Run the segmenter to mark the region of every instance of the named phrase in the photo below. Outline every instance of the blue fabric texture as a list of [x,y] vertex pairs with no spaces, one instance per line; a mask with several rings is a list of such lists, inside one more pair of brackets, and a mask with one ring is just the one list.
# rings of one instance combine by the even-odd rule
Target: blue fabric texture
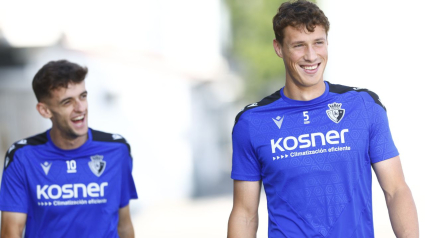
[[88,139],[81,147],[71,150],[62,150],[54,145],[49,134],[50,130],[41,134],[17,142],[7,151],[0,193],[0,210],[5,211],[18,212],[27,214],[25,237],[118,237],[117,227],[119,209],[129,204],[129,200],[138,198],[132,174],[132,160],[129,146],[123,137],[89,129],[88,134]]
[[367,90],[326,83],[326,89],[323,95],[310,101],[297,101],[286,97],[282,90],[264,100],[247,106],[237,117],[232,135],[233,145],[232,180],[262,181],[266,193],[269,216],[269,237],[374,237],[372,214],[371,173],[371,164],[395,157],[399,154],[392,140],[385,107],[380,103],[377,95]]

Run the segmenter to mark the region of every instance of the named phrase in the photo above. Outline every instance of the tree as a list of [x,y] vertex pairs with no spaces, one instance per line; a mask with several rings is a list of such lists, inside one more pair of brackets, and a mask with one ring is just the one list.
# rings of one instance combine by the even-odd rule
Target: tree
[[272,18],[276,15],[278,7],[285,1],[279,0],[225,0],[229,8],[231,17],[231,28],[232,43],[229,50],[231,59],[237,64],[237,70],[246,80],[246,97],[250,100],[258,100],[260,95],[263,96],[270,94],[279,87],[284,85],[285,76],[284,75],[285,71],[283,61],[275,54],[272,43],[274,36]]

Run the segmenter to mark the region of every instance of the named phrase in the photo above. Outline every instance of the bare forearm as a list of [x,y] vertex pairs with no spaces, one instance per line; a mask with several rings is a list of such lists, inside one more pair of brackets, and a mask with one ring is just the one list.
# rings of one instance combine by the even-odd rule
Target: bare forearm
[[134,229],[132,223],[130,213],[130,209],[128,204],[126,207],[120,208],[119,212],[118,231],[119,237],[124,238],[134,238]]
[[8,238],[21,238],[22,236],[23,235],[19,235],[18,233],[9,233],[5,232],[3,233],[2,231],[1,236],[1,237]]
[[258,214],[252,215],[254,216],[249,216],[232,211],[232,212],[229,219],[228,228],[228,238],[255,238],[256,236],[257,231],[258,227]]
[[13,227],[17,229],[12,229],[9,227],[2,226],[1,233],[1,237],[8,238],[20,238],[22,237],[23,229],[24,228],[20,229],[15,227]]
[[134,230],[132,225],[131,227],[121,228],[118,229],[118,233],[120,238],[132,238],[136,237],[134,235]]
[[27,215],[23,213],[11,212],[6,211],[2,211],[1,214],[1,237],[6,238],[21,238],[22,236],[23,231],[25,227],[26,219]]
[[419,229],[417,212],[413,198],[410,190],[407,185],[397,191],[392,195],[386,194],[387,205],[392,226],[393,230],[395,234],[398,238],[419,238]]

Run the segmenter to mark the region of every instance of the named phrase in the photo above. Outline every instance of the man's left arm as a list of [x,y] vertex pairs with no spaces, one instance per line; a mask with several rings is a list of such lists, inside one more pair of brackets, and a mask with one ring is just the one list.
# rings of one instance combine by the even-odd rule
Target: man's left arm
[[392,227],[395,234],[398,238],[419,238],[419,229],[417,212],[410,188],[406,184],[399,156],[396,157],[372,164],[372,165],[381,187],[384,193]]
[[129,205],[126,206],[119,209],[119,216],[118,229],[118,233],[120,238],[134,238],[134,229],[131,220]]

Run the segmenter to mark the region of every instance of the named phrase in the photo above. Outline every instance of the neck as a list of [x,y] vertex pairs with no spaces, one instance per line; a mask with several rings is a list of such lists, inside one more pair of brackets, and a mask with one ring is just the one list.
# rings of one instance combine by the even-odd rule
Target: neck
[[285,96],[291,99],[301,101],[309,101],[321,96],[325,91],[326,90],[326,86],[323,80],[322,80],[318,83],[316,85],[306,86],[296,84],[291,81],[287,80],[283,91]]
[[88,138],[88,134],[81,136],[74,137],[65,135],[64,133],[59,131],[58,129],[52,128],[50,131],[50,136],[53,143],[59,148],[65,150],[69,150],[78,148],[84,144],[87,140]]

